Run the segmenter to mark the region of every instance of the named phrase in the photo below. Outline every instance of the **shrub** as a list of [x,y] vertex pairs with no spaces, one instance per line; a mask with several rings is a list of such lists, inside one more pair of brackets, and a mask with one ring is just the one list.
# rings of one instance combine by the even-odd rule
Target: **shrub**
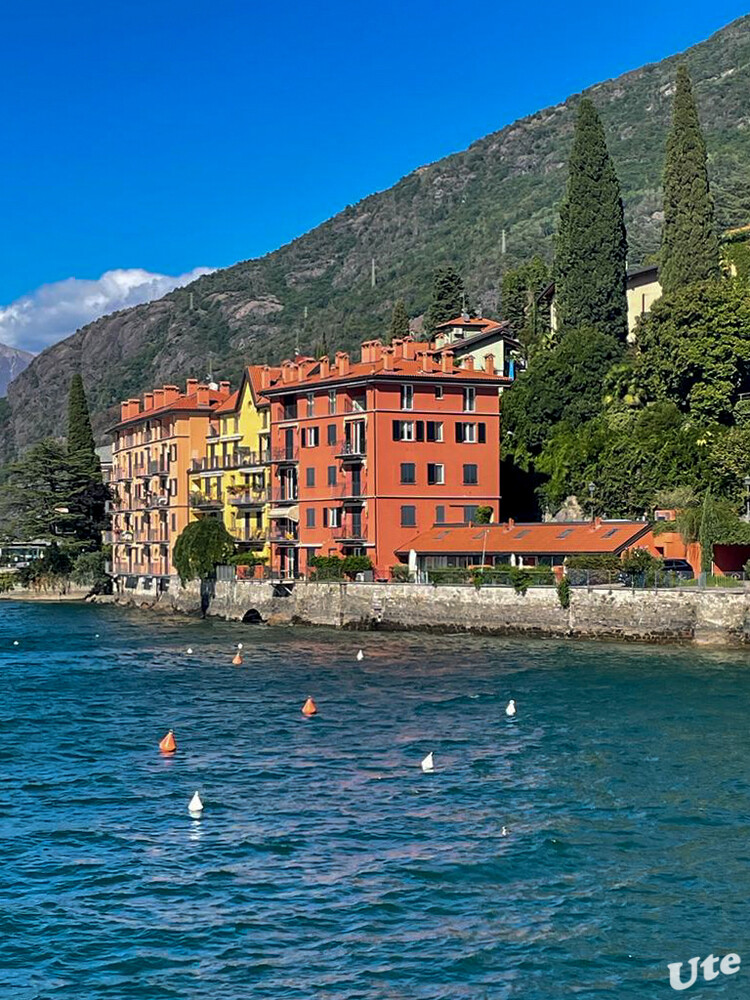
[[341,567],[344,574],[350,578],[354,578],[359,573],[369,572],[373,570],[373,564],[369,557],[358,555],[359,556],[351,555],[343,558]]
[[391,576],[394,581],[401,582],[408,582],[410,579],[410,574],[408,565],[400,563],[390,567]]
[[105,570],[105,553],[101,551],[81,553],[76,559],[71,575],[74,582],[82,586],[89,586],[94,593],[108,593],[111,589],[111,580]]
[[588,569],[605,570],[614,572],[618,572],[622,570],[622,564],[620,558],[616,555],[609,553],[603,553],[601,554],[579,554],[566,557],[565,562],[566,567],[574,569]]
[[571,585],[569,580],[563,576],[557,584],[557,593],[560,605],[564,609],[569,608],[571,599]]
[[204,517],[188,524],[178,537],[174,547],[173,562],[183,584],[188,580],[206,578],[212,575],[217,564],[225,564],[234,552],[234,540],[220,520],[210,517]]
[[343,579],[343,559],[335,555],[329,556],[312,556],[307,563],[312,571],[312,578],[319,581],[332,580],[339,580]]
[[231,556],[227,561],[226,565],[243,566],[251,566],[262,565],[267,562],[267,557],[253,552],[238,552]]

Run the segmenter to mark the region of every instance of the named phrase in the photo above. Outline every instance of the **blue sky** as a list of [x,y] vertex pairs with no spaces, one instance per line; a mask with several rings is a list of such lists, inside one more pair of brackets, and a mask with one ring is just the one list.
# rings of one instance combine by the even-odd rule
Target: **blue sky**
[[689,47],[745,12],[740,2],[655,4],[644,14],[629,7],[589,2],[514,4],[488,0],[380,0],[376,2],[264,3],[241,0],[129,2],[25,0],[4,10],[5,49],[0,65],[2,172],[0,191],[0,303],[6,305],[44,285],[70,279],[97,279],[105,271],[136,268],[162,275],[184,275],[201,266],[219,267],[271,250],[375,190],[385,188],[416,167],[464,147],[477,138],[591,84]]

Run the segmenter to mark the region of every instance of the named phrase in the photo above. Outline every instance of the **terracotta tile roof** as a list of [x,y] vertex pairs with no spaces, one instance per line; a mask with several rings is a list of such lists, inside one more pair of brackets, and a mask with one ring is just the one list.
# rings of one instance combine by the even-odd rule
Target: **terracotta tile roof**
[[482,331],[491,327],[501,327],[508,324],[508,321],[498,321],[482,317],[467,317],[459,316],[456,318],[439,324],[434,328],[437,330],[453,327],[477,328]]
[[593,522],[560,522],[512,523],[485,525],[437,525],[408,542],[399,551],[406,553],[413,548],[418,554],[493,554],[536,554],[619,553],[650,531],[650,524],[642,521],[610,521],[597,519]]
[[411,379],[440,380],[451,380],[459,382],[473,381],[486,382],[500,386],[512,384],[511,380],[499,374],[490,374],[480,368],[474,370],[458,367],[448,373],[442,371],[437,362],[434,370],[427,370],[422,359],[394,358],[392,368],[386,369],[382,358],[373,362],[350,362],[346,373],[341,373],[333,364],[328,375],[324,377],[320,373],[320,363],[306,360],[302,367],[301,376],[297,381],[285,382],[279,377],[271,386],[271,392],[285,391],[303,391],[315,386],[355,381],[374,378],[386,380],[390,378],[407,377]]
[[210,413],[219,405],[227,400],[228,395],[225,391],[208,389],[208,403],[198,403],[198,391],[190,394],[181,394],[172,402],[156,407],[152,407],[146,410],[142,409],[136,414],[124,420],[120,420],[114,425],[113,429],[137,423],[144,420],[174,412],[201,412]]
[[239,389],[230,395],[221,403],[212,410],[213,415],[219,415],[227,413],[231,413],[236,410],[239,398]]
[[[251,365],[246,367],[246,377],[250,383],[257,403],[262,404],[268,404],[268,399],[264,394],[262,383],[263,373],[265,366],[261,365]],[[269,367],[270,381],[271,387],[281,376],[281,367]]]

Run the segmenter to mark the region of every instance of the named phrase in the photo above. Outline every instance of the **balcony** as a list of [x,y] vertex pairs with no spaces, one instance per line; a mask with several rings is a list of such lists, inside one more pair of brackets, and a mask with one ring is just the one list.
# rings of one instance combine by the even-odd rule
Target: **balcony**
[[229,504],[239,507],[259,507],[263,506],[270,501],[270,491],[269,489],[255,491],[251,490],[245,491],[228,496]]
[[163,508],[169,506],[170,500],[170,495],[166,493],[151,492],[143,500],[143,507],[147,509],[156,508]]
[[364,482],[349,482],[339,486],[336,492],[336,496],[343,501],[344,504],[360,504],[364,502],[366,497],[366,486]]
[[361,544],[367,541],[367,525],[362,522],[359,523],[355,522],[331,529],[332,537],[337,541],[344,544]]
[[190,504],[191,508],[202,510],[219,510],[223,508],[224,501],[222,495],[210,496],[200,493],[195,492],[190,494]]
[[269,532],[265,530],[244,531],[243,528],[232,532],[237,544],[248,549],[261,549],[265,547],[270,538]]
[[365,396],[359,397],[345,397],[343,403],[343,413],[352,413],[365,412],[367,405]]
[[148,464],[148,471],[150,475],[156,475],[160,474],[167,475],[169,472],[169,460],[151,460]]
[[299,461],[299,449],[297,445],[289,447],[285,446],[272,450],[271,461],[278,464],[295,463]]
[[338,441],[337,450],[334,457],[341,459],[344,462],[360,462],[366,457],[366,439],[352,441],[346,440]]
[[297,503],[299,498],[297,489],[295,488],[286,489],[277,487],[277,488],[273,490],[272,499],[273,504],[278,506],[291,505]]
[[271,533],[269,540],[276,546],[295,546],[299,544],[299,539],[297,529],[293,530],[281,532],[276,530]]

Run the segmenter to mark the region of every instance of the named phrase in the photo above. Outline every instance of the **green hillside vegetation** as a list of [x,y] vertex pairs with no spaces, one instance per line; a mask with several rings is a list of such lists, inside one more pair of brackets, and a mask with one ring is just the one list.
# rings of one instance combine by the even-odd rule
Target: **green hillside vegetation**
[[[6,454],[56,432],[62,421],[67,387],[74,372],[80,369],[90,393],[95,433],[100,436],[115,414],[116,401],[159,384],[208,373],[237,382],[245,362],[279,361],[299,344],[301,351],[355,349],[362,339],[387,335],[395,302],[402,298],[408,315],[417,322],[429,305],[434,272],[441,266],[454,266],[464,281],[468,299],[476,311],[492,316],[500,314],[503,273],[537,255],[551,265],[558,209],[564,193],[578,95],[554,107],[542,110],[472,144],[468,149],[412,172],[387,191],[372,195],[274,253],[208,275],[158,301],[103,318],[41,354],[10,386],[0,449]],[[586,90],[600,116],[623,196],[631,267],[660,249],[662,215],[662,167],[678,62],[684,61],[690,70],[706,141],[718,230],[750,220],[750,131],[747,127],[747,95],[750,91],[750,17],[744,17],[686,52]],[[371,286],[371,263],[376,261],[377,284]],[[507,252],[502,254],[502,231],[506,233]]]

